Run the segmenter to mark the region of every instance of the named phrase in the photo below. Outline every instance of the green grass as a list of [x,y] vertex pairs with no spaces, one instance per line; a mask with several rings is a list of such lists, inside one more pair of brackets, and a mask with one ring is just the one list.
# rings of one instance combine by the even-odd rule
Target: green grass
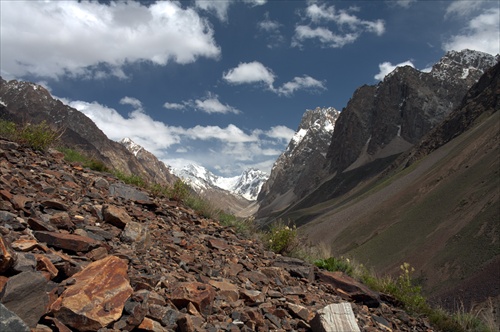
[[109,172],[109,168],[102,162],[94,158],[90,157],[83,152],[78,151],[70,148],[60,147],[59,146],[58,150],[64,154],[64,158],[66,162],[73,163],[78,163],[85,167],[96,171],[103,172]]
[[62,133],[62,131],[53,128],[44,121],[37,124],[26,124],[22,126],[19,126],[12,122],[4,120],[0,120],[0,136],[9,139],[38,151],[44,151],[53,146],[58,140]]

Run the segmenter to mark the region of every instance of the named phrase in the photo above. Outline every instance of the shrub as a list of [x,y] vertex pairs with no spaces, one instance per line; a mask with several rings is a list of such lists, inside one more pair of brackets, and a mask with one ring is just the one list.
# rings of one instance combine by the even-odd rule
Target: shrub
[[290,227],[290,221],[286,223],[279,219],[272,224],[268,232],[264,233],[264,239],[265,243],[271,251],[281,254],[288,254],[298,247],[299,243],[298,237],[298,233],[295,225]]
[[411,276],[415,270],[410,264],[405,262],[400,267],[401,273],[395,281],[389,280],[384,287],[384,291],[392,295],[405,304],[405,308],[413,312],[422,312],[428,310],[428,305],[422,293],[421,287],[413,283]]
[[140,187],[145,188],[147,183],[146,182],[143,178],[138,175],[128,174],[126,174],[120,171],[114,171],[113,173],[117,178],[121,180],[125,183],[127,184],[131,184]]
[[173,188],[171,190],[170,197],[173,199],[177,201],[184,201],[187,197],[188,199],[189,193],[190,191],[189,186],[186,182],[181,179],[178,179],[174,184]]
[[341,257],[340,259],[333,257],[331,257],[326,259],[322,259],[314,261],[314,264],[320,268],[325,269],[329,271],[340,271],[345,273],[349,275],[349,276],[353,276],[353,267],[351,264],[350,260],[347,258]]
[[73,162],[81,163],[83,167],[86,167],[93,170],[101,172],[105,172],[109,171],[108,167],[102,162],[98,160],[88,156],[86,154],[73,149],[67,148],[61,148],[63,147],[57,149],[64,154],[64,159],[68,162],[72,163]]
[[63,132],[52,129],[44,120],[38,124],[27,124],[20,128],[15,123],[3,120],[0,120],[0,135],[6,138],[30,147],[35,150],[42,151],[46,150],[58,140],[62,133]]

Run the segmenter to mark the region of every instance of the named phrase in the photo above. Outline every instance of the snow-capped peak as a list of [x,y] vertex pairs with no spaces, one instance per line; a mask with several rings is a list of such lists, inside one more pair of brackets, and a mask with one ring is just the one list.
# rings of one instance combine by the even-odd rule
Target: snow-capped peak
[[143,147],[136,143],[131,139],[127,137],[125,138],[124,138],[118,143],[120,143],[126,146],[130,152],[131,151],[135,156],[143,149]]
[[233,194],[241,196],[248,200],[252,201],[256,199],[261,187],[268,177],[267,173],[254,169],[249,169],[244,171],[241,175],[232,177],[222,177],[214,174],[201,165],[191,164],[179,169],[172,169],[173,173],[191,185],[195,191],[201,192],[214,187],[228,191]]

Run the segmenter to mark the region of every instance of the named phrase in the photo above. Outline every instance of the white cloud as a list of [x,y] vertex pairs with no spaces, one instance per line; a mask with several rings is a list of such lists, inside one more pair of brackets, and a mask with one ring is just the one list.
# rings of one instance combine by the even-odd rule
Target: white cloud
[[384,62],[380,64],[379,65],[379,73],[373,77],[377,80],[383,80],[385,76],[386,76],[398,67],[409,66],[414,67],[413,63],[410,61],[406,61],[395,65],[391,65],[393,64],[389,62]]
[[222,104],[219,100],[217,95],[209,94],[205,100],[197,99],[194,102],[196,108],[210,114],[211,113],[220,113],[224,114],[229,113],[233,113],[237,114],[241,113],[239,110],[233,107],[226,104]]
[[228,9],[232,2],[228,0],[222,1],[214,1],[200,0],[196,0],[196,7],[213,13],[217,16],[218,19],[224,22],[227,21],[228,17]]
[[464,49],[471,49],[495,55],[500,53],[500,8],[489,8],[491,9],[486,9],[480,14],[472,18],[468,21],[467,26],[461,33],[453,36],[443,44],[442,48],[446,51],[453,50],[460,51]]
[[127,97],[123,97],[120,101],[120,104],[125,105],[130,105],[136,108],[140,109],[142,108],[142,104],[141,101],[135,98],[126,96]]
[[181,103],[175,103],[165,102],[163,107],[167,109],[184,110],[189,108],[198,110],[209,114],[214,113],[226,114],[231,113],[238,114],[242,112],[236,108],[231,106],[227,104],[223,104],[219,99],[219,97],[215,94],[208,92],[206,97],[198,99],[193,100],[193,99],[185,101]]
[[452,1],[446,10],[445,17],[454,16],[466,16],[471,14],[477,10],[477,9],[481,8],[486,1],[480,0],[477,0],[473,1]]
[[307,39],[317,39],[324,45],[328,47],[335,48],[340,48],[348,44],[352,43],[358,39],[359,35],[358,33],[351,33],[340,35],[335,34],[327,28],[320,27],[312,28],[306,25],[300,25],[296,27],[295,32],[294,39],[291,46],[300,46],[303,41]]
[[[118,111],[96,102],[72,101],[61,99],[63,103],[75,108],[87,116],[112,140],[118,141],[125,137],[129,137],[169,165],[178,167],[195,162],[214,170],[218,169],[230,175],[236,175],[247,167],[255,167],[268,172],[279,154],[285,149],[288,142],[294,131],[284,126],[275,126],[267,130],[257,129],[246,131],[231,123],[225,127],[215,126],[197,126],[190,128],[171,126],[153,119],[140,108],[134,110],[126,116],[122,116]],[[142,105],[139,100],[129,97],[127,105]]]
[[186,105],[177,103],[173,103],[165,102],[163,106],[164,108],[169,109],[181,110],[186,109]]
[[255,83],[262,82],[267,84],[271,89],[275,78],[275,76],[272,71],[261,63],[256,61],[246,63],[241,63],[236,67],[231,69],[227,72],[223,74],[223,79],[232,84]]
[[[304,41],[310,39],[318,39],[325,47],[340,48],[347,44],[352,43],[358,39],[362,33],[367,32],[373,33],[380,37],[385,31],[385,22],[380,19],[372,21],[362,19],[351,13],[360,11],[358,7],[352,7],[346,10],[337,10],[334,5],[328,6],[326,4],[310,3],[305,10],[305,19],[311,20],[310,24],[301,24],[296,26],[295,30],[295,34],[292,40],[292,46],[301,47]],[[330,24],[334,24],[339,33],[335,33],[331,30],[335,27]]]
[[288,96],[292,95],[295,91],[300,90],[326,90],[324,83],[306,75],[302,77],[296,77],[291,81],[284,84],[278,89],[278,93]]
[[267,47],[272,49],[273,48],[283,45],[285,41],[285,39],[280,30],[282,26],[278,21],[272,20],[269,18],[269,14],[270,13],[266,12],[263,20],[257,23],[257,27],[260,31],[260,35],[263,35],[267,42]]
[[223,74],[223,79],[232,84],[265,83],[270,91],[282,95],[289,96],[299,90],[308,90],[312,91],[325,90],[324,82],[315,79],[307,75],[300,77],[295,77],[292,81],[285,83],[280,88],[275,88],[273,84],[275,79],[275,76],[271,69],[267,68],[260,62],[255,61],[248,63],[241,63],[236,67]]
[[275,138],[283,141],[286,143],[288,143],[295,133],[295,131],[285,126],[274,126],[269,129],[266,133],[267,136],[271,138]]
[[8,77],[21,77],[28,74],[54,78],[67,75],[91,78],[101,78],[112,76],[123,78],[128,77],[122,68],[125,64],[140,61],[149,61],[162,66],[171,61],[183,64],[194,62],[198,57],[218,58],[221,51],[214,39],[214,33],[209,23],[190,8],[183,9],[179,2],[161,1],[146,7],[135,1],[122,1],[112,2],[108,5],[93,1],[2,1],[0,38],[1,42],[1,61],[2,75]]

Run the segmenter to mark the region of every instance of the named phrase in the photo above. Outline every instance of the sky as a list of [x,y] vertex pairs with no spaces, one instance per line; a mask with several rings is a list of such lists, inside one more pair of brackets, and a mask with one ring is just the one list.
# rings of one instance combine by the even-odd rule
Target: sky
[[196,163],[221,176],[235,176],[247,168],[253,167],[269,173],[274,162],[285,149],[306,110],[318,107],[334,107],[341,112],[358,86],[376,84],[397,66],[409,65],[426,72],[448,51],[468,48],[496,55],[500,52],[500,1],[287,1],[283,0],[157,1],[46,1],[0,0],[0,74],[3,78],[30,81],[43,85],[57,98],[87,115],[113,141],[128,137],[154,154],[168,165],[179,168],[190,163]]

